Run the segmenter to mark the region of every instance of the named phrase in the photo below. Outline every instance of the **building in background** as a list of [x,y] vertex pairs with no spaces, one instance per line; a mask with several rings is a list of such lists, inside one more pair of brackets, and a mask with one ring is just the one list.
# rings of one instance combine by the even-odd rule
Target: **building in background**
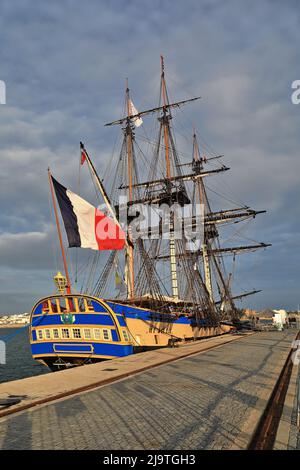
[[0,316],[0,326],[13,325],[22,325],[29,324],[30,318],[30,314],[28,313],[22,313],[24,314],[20,314],[4,315]]

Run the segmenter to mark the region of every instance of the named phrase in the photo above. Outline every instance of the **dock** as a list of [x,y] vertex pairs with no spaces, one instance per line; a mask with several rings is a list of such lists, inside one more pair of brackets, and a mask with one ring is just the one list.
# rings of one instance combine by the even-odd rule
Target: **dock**
[[196,342],[180,347],[154,350],[123,358],[1,384],[0,397],[16,396],[21,398],[19,404],[0,410],[0,449],[69,449],[137,450],[142,449],[168,450],[207,449],[249,449],[263,426],[262,420],[291,353],[292,343],[298,332],[294,330],[286,330],[281,332],[277,331],[222,336]]

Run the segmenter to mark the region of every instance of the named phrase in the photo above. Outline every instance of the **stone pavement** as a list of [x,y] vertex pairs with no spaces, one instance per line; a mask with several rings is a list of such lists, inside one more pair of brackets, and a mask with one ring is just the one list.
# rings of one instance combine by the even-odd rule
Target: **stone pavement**
[[137,449],[224,449],[240,447],[235,444],[243,434],[244,445],[249,441],[289,352],[295,331],[259,333],[221,346],[135,375],[92,391],[33,408],[1,419],[0,424],[0,449],[102,449],[109,450],[120,449],[124,450]]
[[217,347],[232,341],[239,341],[253,333],[249,332],[241,334],[226,334],[219,336],[206,338],[199,341],[191,341],[172,348],[169,347],[152,350],[138,354],[131,355],[106,361],[99,362],[81,367],[75,367],[63,370],[53,373],[48,373],[23,379],[0,383],[0,399],[4,399],[12,396],[21,396],[22,399],[20,403],[5,409],[0,409],[0,418],[5,415],[47,402],[53,401],[53,399],[63,398],[81,392],[96,388],[156,366],[206,350]]
[[297,425],[297,417],[298,393],[298,383],[300,378],[299,371],[299,366],[294,364],[289,382],[288,388],[286,394],[283,408],[278,428],[274,445],[274,450],[297,450],[299,447],[299,441],[298,437],[299,433],[299,428]]

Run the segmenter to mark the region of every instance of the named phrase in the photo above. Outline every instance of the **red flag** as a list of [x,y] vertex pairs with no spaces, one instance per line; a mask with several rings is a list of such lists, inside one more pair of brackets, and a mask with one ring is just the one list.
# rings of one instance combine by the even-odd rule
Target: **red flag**
[[81,165],[83,165],[86,160],[86,153],[84,148],[82,149],[81,150]]
[[95,233],[99,251],[100,250],[120,250],[124,248],[126,238],[125,234],[119,226],[111,219],[98,209],[96,209],[95,220]]
[[81,141],[80,143],[81,155],[81,162],[80,160],[81,165],[83,165],[87,158],[87,153],[84,147],[84,145]]

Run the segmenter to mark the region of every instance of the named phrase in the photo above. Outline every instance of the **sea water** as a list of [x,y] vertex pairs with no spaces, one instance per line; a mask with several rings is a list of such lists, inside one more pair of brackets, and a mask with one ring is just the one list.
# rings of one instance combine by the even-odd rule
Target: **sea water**
[[[0,340],[4,341],[6,350],[5,359],[6,363],[4,364],[0,363],[0,383],[15,380],[46,373],[51,373],[47,367],[40,364],[32,359],[27,328],[0,328]],[[3,362],[3,358],[1,358],[1,362]]]

